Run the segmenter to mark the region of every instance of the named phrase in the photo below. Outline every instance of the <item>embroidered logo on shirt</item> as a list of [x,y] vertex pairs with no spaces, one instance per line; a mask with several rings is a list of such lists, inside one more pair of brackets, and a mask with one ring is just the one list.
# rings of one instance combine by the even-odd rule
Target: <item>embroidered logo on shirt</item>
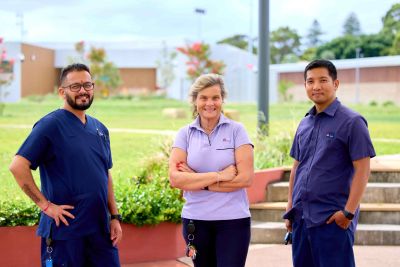
[[101,137],[105,136],[104,135],[104,133],[97,128],[96,131],[97,129],[97,134]]
[[335,138],[335,133],[329,132],[331,133],[327,133],[326,136],[326,137],[331,139]]
[[222,141],[225,142],[229,142],[232,141],[228,138],[223,138]]

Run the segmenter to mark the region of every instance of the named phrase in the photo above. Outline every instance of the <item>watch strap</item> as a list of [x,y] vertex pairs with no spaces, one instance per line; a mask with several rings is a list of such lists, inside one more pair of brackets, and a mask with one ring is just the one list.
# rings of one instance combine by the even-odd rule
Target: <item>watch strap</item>
[[344,209],[343,211],[342,209],[342,211],[344,215],[347,219],[352,220],[354,218],[354,214]]
[[121,222],[122,222],[122,216],[119,214],[113,214],[111,215],[110,216],[110,220],[116,219],[117,220]]

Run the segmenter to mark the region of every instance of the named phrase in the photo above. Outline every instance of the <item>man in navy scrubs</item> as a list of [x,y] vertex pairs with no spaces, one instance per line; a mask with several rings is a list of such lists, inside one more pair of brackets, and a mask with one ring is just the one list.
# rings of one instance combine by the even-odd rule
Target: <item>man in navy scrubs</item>
[[307,65],[304,72],[305,85],[306,93],[314,105],[299,124],[293,143],[290,154],[295,160],[290,174],[288,203],[285,218],[288,231],[293,231],[292,248],[293,263],[295,267],[302,267],[337,266],[346,267],[355,266],[353,250],[354,236],[359,214],[359,204],[367,183],[370,170],[370,158],[376,155],[369,134],[366,120],[359,114],[342,105],[336,97],[336,92],[339,85],[336,67],[328,60],[315,60]]
[[[63,107],[46,115],[35,124],[32,131],[18,151],[10,166],[10,170],[21,188],[38,206],[42,211],[37,234],[42,237],[42,266],[47,266],[45,261],[52,262],[53,266],[102,266],[120,266],[117,245],[123,236],[120,223],[121,217],[118,213],[114,195],[110,170],[112,166],[109,133],[107,129],[100,121],[84,113],[92,103],[94,95],[94,87],[89,68],[82,64],[72,64],[61,70],[59,94],[64,100]],[[36,186],[31,170],[36,170],[38,166],[40,170],[41,190]]]

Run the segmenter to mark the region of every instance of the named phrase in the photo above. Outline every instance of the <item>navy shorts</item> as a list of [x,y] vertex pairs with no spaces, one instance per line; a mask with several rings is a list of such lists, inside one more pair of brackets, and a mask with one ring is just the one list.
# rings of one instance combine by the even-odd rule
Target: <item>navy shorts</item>
[[349,229],[345,230],[341,228],[334,222],[330,224],[325,224],[315,227],[307,228],[304,222],[304,218],[296,222],[293,222],[292,250],[293,262],[294,267],[355,267],[355,263],[353,250],[354,236],[353,232]]
[[[208,221],[200,220],[193,220],[195,227],[194,238],[191,242],[197,250],[197,254],[196,258],[193,262],[195,267],[244,267],[246,261],[250,240],[250,229],[251,223],[250,218],[245,218],[241,219]],[[183,227],[183,233],[186,243],[188,242],[187,224],[191,221],[182,217]]]
[[[76,239],[66,240],[52,240],[52,246],[53,252],[50,254],[53,261],[53,267],[109,267],[120,267],[118,249],[112,245],[109,233],[96,233]],[[45,238],[42,238],[41,247],[41,255],[42,267],[46,266],[45,262],[49,255],[46,251],[47,247]]]

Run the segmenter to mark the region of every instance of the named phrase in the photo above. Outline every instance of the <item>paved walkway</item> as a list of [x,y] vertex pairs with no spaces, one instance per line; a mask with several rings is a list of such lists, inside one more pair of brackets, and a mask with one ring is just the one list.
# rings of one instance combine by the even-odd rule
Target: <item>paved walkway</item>
[[[291,247],[283,245],[254,244],[250,246],[246,267],[288,267],[292,266],[291,257]],[[400,246],[355,246],[354,249],[355,253],[356,265],[358,267],[400,267]],[[182,267],[193,266],[190,260],[186,257],[177,260],[153,262],[149,263],[133,264],[124,265],[121,267]]]

